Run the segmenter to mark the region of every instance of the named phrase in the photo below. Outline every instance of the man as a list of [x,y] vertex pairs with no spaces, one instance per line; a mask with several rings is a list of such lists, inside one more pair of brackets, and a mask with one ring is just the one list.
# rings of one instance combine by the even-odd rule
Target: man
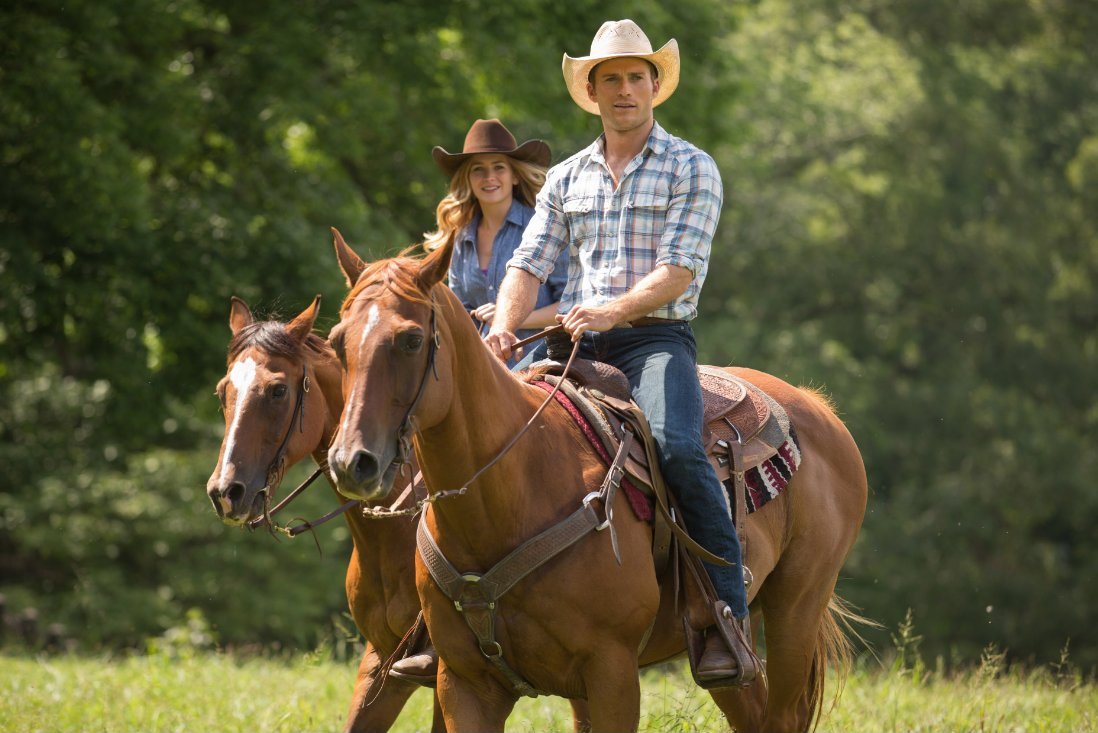
[[[701,441],[702,397],[696,370],[696,347],[689,321],[694,318],[722,202],[722,183],[713,158],[689,143],[671,135],[655,122],[652,109],[667,99],[677,87],[679,71],[678,43],[673,39],[655,53],[645,33],[631,20],[609,21],[598,30],[587,57],[564,57],[563,72],[572,99],[582,108],[601,117],[604,134],[589,147],[550,170],[537,202],[536,212],[511,260],[498,297],[496,316],[485,342],[500,359],[511,358],[516,330],[533,308],[538,288],[548,276],[560,251],[569,250],[568,278],[557,319],[573,339],[581,342],[581,356],[613,364],[626,373],[635,399],[651,422],[663,474],[678,496],[691,534],[707,549],[733,563],[728,568],[705,564],[720,599],[728,605],[722,611],[740,622],[723,624],[744,660],[747,610],[739,544],[723,489],[707,458]],[[753,668],[742,671],[719,634],[709,631],[697,674],[705,680],[744,684],[752,680]]]

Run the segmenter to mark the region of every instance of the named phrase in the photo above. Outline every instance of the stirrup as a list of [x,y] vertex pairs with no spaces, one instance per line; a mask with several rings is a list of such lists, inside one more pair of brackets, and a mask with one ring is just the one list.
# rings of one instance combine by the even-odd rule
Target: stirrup
[[715,629],[721,636],[730,654],[736,662],[738,668],[736,674],[721,678],[701,678],[696,671],[704,649],[705,638],[704,633],[693,628],[685,616],[683,620],[691,671],[697,685],[705,689],[712,689],[732,687],[742,688],[747,687],[754,683],[761,668],[761,662],[754,652],[750,639],[749,623],[750,615],[741,622],[734,617],[729,606],[724,601],[717,601],[714,605]]

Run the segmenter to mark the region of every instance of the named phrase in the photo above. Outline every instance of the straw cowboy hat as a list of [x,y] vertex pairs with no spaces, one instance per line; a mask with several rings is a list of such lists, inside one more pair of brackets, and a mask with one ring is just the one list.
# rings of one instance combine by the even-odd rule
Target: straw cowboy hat
[[487,153],[496,153],[544,167],[548,166],[551,159],[550,147],[542,140],[529,140],[518,146],[514,136],[499,120],[493,119],[477,119],[468,131],[462,153],[449,153],[439,145],[433,148],[432,155],[436,163],[449,177],[453,176],[464,161],[473,155]]
[[660,87],[653,101],[654,108],[670,97],[678,85],[680,65],[678,46],[676,39],[670,40],[655,53],[648,38],[641,28],[632,20],[626,19],[618,21],[608,21],[601,26],[593,39],[589,56],[573,58],[564,53],[562,68],[566,84],[573,99],[582,109],[596,115],[600,114],[598,105],[588,97],[586,88],[590,71],[598,64],[609,59],[623,57],[646,59],[657,67]]

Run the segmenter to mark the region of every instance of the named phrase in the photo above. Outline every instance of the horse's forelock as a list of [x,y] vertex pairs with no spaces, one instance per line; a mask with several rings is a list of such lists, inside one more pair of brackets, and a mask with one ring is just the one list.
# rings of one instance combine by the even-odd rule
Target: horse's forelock
[[316,353],[323,353],[326,349],[326,342],[320,337],[312,333],[308,334],[303,344],[294,339],[286,330],[286,324],[276,321],[257,321],[243,328],[235,335],[230,343],[228,353],[228,364],[232,363],[247,349],[254,348],[273,356],[278,356],[290,359],[303,359],[303,346]]
[[406,300],[417,303],[430,304],[431,300],[430,294],[422,289],[417,276],[423,264],[423,258],[401,255],[371,263],[361,274],[341,305],[340,312],[341,317],[355,300],[369,287],[379,285]]

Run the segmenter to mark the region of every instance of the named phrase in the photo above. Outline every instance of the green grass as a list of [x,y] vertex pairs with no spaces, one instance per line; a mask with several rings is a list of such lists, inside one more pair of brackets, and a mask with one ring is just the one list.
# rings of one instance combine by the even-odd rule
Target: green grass
[[[0,655],[0,731],[187,731],[191,733],[246,731],[331,731],[342,725],[355,673],[353,664],[322,661],[314,654],[283,660],[262,658],[238,659],[223,654],[201,653],[189,657],[135,656],[121,659]],[[929,672],[923,666],[861,669],[851,676],[839,705],[822,720],[820,731],[1084,731],[1098,728],[1098,688],[1069,669],[1028,671],[1002,670],[1001,659],[989,654],[979,668],[960,673]],[[722,717],[706,694],[695,688],[682,665],[674,665],[643,673],[642,730],[707,731],[727,730]],[[570,730],[570,711],[566,702],[555,697],[520,701],[507,729],[519,731]],[[430,728],[430,692],[416,692],[397,723],[395,731],[416,731]]]

